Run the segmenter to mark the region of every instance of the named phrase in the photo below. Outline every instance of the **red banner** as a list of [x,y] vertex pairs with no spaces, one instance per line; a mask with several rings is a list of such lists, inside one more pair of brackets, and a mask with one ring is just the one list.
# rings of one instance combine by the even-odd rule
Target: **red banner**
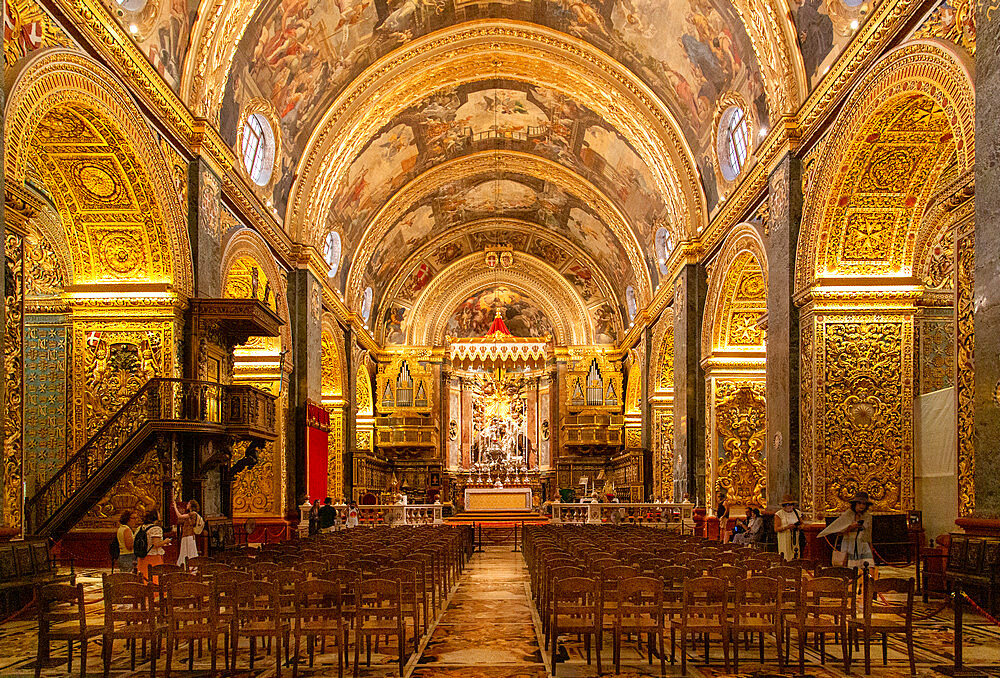
[[[321,406],[311,403],[307,403],[306,430],[306,485],[308,497],[310,503],[317,499],[321,501],[328,495],[328,452],[329,426],[330,422],[329,413]],[[339,497],[334,497],[334,502],[339,501]]]

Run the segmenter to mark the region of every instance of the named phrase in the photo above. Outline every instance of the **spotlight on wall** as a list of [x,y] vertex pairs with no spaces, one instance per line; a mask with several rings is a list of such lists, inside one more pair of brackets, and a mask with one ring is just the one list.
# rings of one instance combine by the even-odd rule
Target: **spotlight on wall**
[[138,34],[139,30],[138,26],[134,23],[133,23],[129,25],[129,32],[134,35]]
[[759,134],[761,138],[765,137],[767,133],[767,128],[763,126],[759,129]]
[[859,27],[859,22],[856,20],[852,20],[850,24],[851,31],[852,30],[857,30]]

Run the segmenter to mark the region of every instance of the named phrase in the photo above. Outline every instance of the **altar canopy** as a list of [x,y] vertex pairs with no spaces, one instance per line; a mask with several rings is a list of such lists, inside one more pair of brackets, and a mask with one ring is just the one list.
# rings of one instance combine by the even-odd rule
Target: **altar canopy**
[[521,366],[532,368],[542,368],[549,357],[549,346],[552,336],[534,337],[515,337],[509,330],[503,319],[501,310],[497,309],[495,317],[486,335],[482,337],[466,338],[448,338],[450,342],[450,356],[454,366],[466,369]]

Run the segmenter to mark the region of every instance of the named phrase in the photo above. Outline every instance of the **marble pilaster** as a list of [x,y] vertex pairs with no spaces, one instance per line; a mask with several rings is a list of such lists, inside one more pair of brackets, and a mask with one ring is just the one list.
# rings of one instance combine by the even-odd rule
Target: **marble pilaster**
[[704,267],[698,264],[687,264],[674,282],[674,316],[675,320],[674,343],[675,356],[674,367],[674,380],[675,390],[674,409],[675,497],[682,497],[684,493],[690,493],[693,501],[705,501],[705,428],[706,424],[705,397],[705,375],[700,363],[701,331],[707,288],[707,276]]

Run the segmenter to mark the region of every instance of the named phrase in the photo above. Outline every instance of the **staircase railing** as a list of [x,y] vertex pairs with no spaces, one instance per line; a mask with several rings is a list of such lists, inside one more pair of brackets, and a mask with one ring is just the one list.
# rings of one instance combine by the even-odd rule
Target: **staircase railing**
[[230,418],[238,432],[273,437],[275,425],[274,397],[260,391],[243,387],[228,387],[213,382],[168,378],[155,378],[150,380],[102,425],[100,429],[25,503],[25,516],[30,534],[54,531],[49,523],[74,510],[70,500],[101,490],[123,474],[122,466],[153,431],[224,432]]

